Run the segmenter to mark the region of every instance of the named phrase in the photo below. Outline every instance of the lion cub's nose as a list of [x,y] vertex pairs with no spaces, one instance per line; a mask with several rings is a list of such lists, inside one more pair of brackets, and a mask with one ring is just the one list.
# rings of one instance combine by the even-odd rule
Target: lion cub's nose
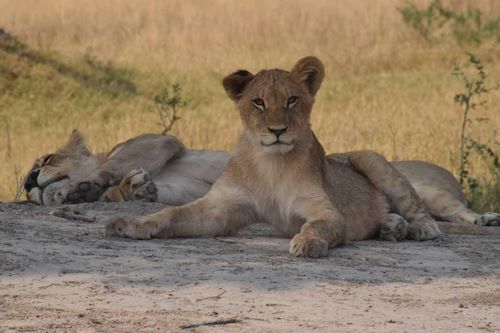
[[268,131],[276,135],[277,138],[279,138],[279,136],[287,131],[287,127],[268,127]]

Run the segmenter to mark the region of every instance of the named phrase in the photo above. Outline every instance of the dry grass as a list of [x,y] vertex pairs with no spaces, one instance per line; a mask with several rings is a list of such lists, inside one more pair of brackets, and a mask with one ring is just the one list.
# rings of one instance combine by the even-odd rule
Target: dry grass
[[[86,54],[131,70],[120,75],[137,85],[137,93],[110,95],[46,63],[24,63],[14,54],[3,54],[0,59],[7,70],[0,88],[0,113],[1,121],[0,156],[6,159],[0,173],[0,200],[11,200],[15,192],[14,169],[26,171],[34,158],[57,147],[74,127],[80,128],[86,135],[91,146],[100,151],[110,148],[118,141],[139,133],[160,131],[151,99],[165,82],[180,82],[189,105],[181,110],[181,119],[172,132],[189,146],[223,149],[230,149],[240,130],[238,116],[219,84],[223,75],[242,67],[254,71],[264,67],[290,68],[299,57],[312,54],[319,56],[327,66],[327,77],[316,103],[313,126],[328,152],[372,148],[392,159],[420,159],[432,161],[457,171],[460,113],[453,101],[453,95],[460,90],[461,83],[450,74],[454,62],[465,64],[464,49],[450,41],[430,46],[403,23],[397,9],[404,2],[396,0],[362,0],[350,2],[329,0],[269,0],[265,1],[197,0],[146,1],[122,0],[97,1],[33,0],[14,1],[0,0],[0,25],[31,47],[73,68],[95,74],[96,70],[88,67],[82,57]],[[491,119],[489,123],[473,130],[474,135],[484,140],[499,140],[500,119],[498,115],[499,93],[489,96],[490,102],[480,113]],[[500,44],[491,42],[470,49],[483,60],[493,79],[500,80]],[[493,0],[473,1],[453,0],[444,2],[461,8],[472,2],[487,13],[500,13],[500,2]],[[476,161],[476,172],[484,178],[487,169]],[[19,79],[8,76],[12,70],[24,73]]]

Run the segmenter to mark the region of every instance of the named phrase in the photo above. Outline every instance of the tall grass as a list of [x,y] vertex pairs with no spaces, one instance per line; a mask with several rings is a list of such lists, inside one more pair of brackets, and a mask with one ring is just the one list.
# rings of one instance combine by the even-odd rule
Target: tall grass
[[[0,50],[0,116],[7,120],[10,128],[10,149],[7,153],[7,135],[0,135],[0,157],[5,160],[0,171],[0,200],[11,200],[15,192],[15,167],[26,171],[34,158],[59,146],[74,127],[80,128],[96,151],[108,150],[118,141],[143,132],[161,132],[153,98],[167,84],[180,83],[187,104],[179,110],[181,118],[171,132],[188,145],[195,148],[230,149],[241,129],[236,111],[221,87],[220,81],[224,75],[242,67],[251,71],[272,67],[289,68],[303,55],[316,55],[323,60],[327,69],[326,79],[317,99],[312,121],[314,128],[328,152],[361,149],[376,149],[391,159],[421,159],[435,162],[456,172],[459,164],[460,114],[452,99],[462,83],[450,74],[455,62],[467,68],[467,61],[463,56],[464,47],[451,40],[432,45],[404,23],[398,10],[405,2],[396,0],[363,0],[348,2],[337,0],[269,0],[265,1],[199,0],[142,1],[130,0],[72,0],[16,1],[0,0],[0,25],[36,52],[54,61],[34,61]],[[489,102],[476,116],[490,118],[488,125],[479,129],[471,128],[471,134],[483,141],[499,140],[500,117],[498,108],[500,96],[497,91],[488,96]],[[500,80],[500,45],[493,40],[474,47],[474,52],[489,69],[491,80]],[[487,13],[500,13],[500,2],[493,0],[451,0],[442,2],[453,8],[465,8],[471,4]],[[102,78],[130,82],[135,91],[115,89],[113,95],[102,88]],[[470,161],[479,177],[488,177],[478,161]],[[83,80],[53,64],[63,65],[91,80]],[[419,6],[427,5],[431,1],[415,1]]]

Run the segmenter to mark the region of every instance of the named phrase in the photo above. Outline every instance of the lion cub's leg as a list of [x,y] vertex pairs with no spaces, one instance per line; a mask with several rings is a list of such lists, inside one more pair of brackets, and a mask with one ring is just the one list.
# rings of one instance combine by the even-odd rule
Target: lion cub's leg
[[482,214],[478,214],[469,209],[464,202],[460,200],[444,189],[438,188],[429,184],[424,184],[416,183],[415,188],[418,194],[428,208],[432,215],[441,220],[464,224],[475,224],[481,226],[500,226],[500,213],[488,212]]
[[136,200],[153,202],[157,201],[158,194],[156,185],[154,184],[149,175],[143,168],[131,170],[127,176],[123,178],[119,185],[107,189],[100,198],[99,201],[111,201],[115,202],[122,201],[132,201]]
[[243,227],[259,221],[258,217],[253,207],[242,193],[238,193],[235,189],[230,189],[224,186],[213,187],[206,196],[183,206],[166,208],[156,213],[138,219],[130,220],[115,218],[109,220],[106,226],[106,235],[124,237],[136,239],[163,238],[209,236],[221,236],[234,234]]
[[110,152],[107,160],[98,168],[89,175],[82,179],[78,179],[70,183],[59,195],[64,198],[66,202],[72,203],[96,201],[100,199],[104,191],[109,187],[119,185],[123,178],[127,176],[131,170],[139,168],[146,170],[149,174],[153,175],[160,171],[170,160],[181,154],[184,150],[184,146],[174,136],[148,135],[141,135],[118,145]]
[[384,193],[390,201],[394,210],[405,219],[409,222],[407,238],[415,240],[424,240],[433,239],[440,235],[439,229],[433,218],[429,214],[412,186],[405,176],[398,171],[381,155],[377,153],[369,151],[361,151],[346,154],[351,165],[367,177],[375,187]]
[[294,236],[290,242],[289,249],[289,253],[294,256],[300,256],[316,258],[326,256],[329,249],[345,243],[346,233],[346,224],[342,214],[335,209],[327,198],[319,199],[300,199],[294,202],[295,210],[296,214],[303,217],[306,221],[302,226],[299,233]]

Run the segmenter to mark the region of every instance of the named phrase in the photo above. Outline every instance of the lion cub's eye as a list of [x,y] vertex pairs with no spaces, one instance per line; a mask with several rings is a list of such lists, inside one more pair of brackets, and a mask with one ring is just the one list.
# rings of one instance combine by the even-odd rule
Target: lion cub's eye
[[287,103],[287,107],[289,108],[293,106],[298,102],[299,98],[296,96],[290,96],[289,98],[288,96]]
[[263,100],[260,98],[256,98],[252,100],[253,105],[257,108],[261,110],[264,110],[265,108],[265,104],[264,100]]

